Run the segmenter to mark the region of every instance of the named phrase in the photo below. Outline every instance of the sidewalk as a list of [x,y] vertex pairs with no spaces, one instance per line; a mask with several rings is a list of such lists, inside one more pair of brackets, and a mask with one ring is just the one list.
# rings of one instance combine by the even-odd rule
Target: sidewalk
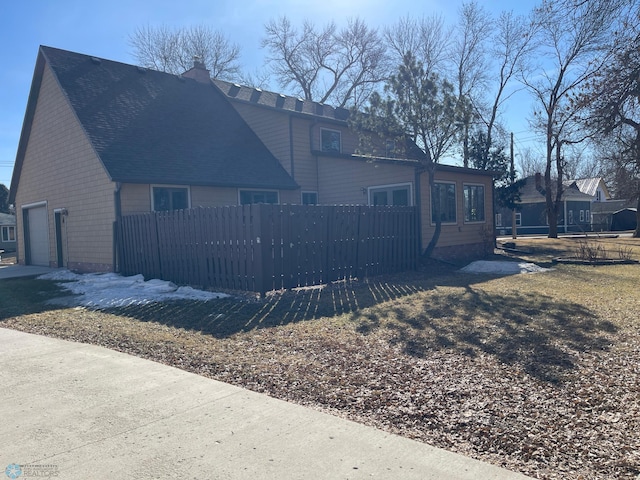
[[132,478],[137,480],[173,478],[213,480],[256,479],[419,479],[423,480],[484,479],[525,479],[525,476],[369,427],[153,362],[94,346],[37,336],[0,328],[0,416],[3,420],[0,442],[0,471],[22,472],[20,479],[54,472],[60,480]]

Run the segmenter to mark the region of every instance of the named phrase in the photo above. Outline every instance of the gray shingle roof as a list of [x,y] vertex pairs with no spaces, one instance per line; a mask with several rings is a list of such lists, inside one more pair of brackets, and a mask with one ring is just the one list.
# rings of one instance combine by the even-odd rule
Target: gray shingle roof
[[41,51],[57,78],[112,180],[130,183],[153,183],[265,188],[295,189],[299,187],[221,93],[214,85],[121,63],[48,47],[41,47]]

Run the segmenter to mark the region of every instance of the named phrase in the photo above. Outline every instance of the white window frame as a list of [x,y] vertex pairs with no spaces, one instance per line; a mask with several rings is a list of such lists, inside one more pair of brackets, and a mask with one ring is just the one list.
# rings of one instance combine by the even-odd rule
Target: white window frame
[[582,224],[585,220],[585,212],[584,210],[580,210],[579,219],[581,220],[579,220]]
[[522,226],[522,214],[521,212],[517,212],[516,211],[515,216],[516,227]]
[[276,193],[276,203],[274,204],[280,204],[279,190],[272,189],[252,188],[244,188],[242,189],[238,189],[238,205],[243,205],[241,197],[242,196],[242,192],[261,192]]
[[[486,185],[479,183],[463,183],[462,195],[463,203],[463,220],[465,224],[477,224],[486,223]],[[465,190],[466,187],[482,187],[483,193],[483,220],[466,220],[466,215]]]
[[[316,191],[301,191],[301,204],[306,205],[318,205],[319,203],[318,198],[318,192]],[[307,195],[312,195],[310,194],[315,195],[315,203],[309,204],[310,203],[305,204],[304,201],[304,196]]]
[[[190,186],[186,185],[176,185],[154,184],[150,184],[150,195],[151,207],[152,211],[159,211],[155,209],[154,188],[163,188],[179,190],[177,189],[187,190],[187,208],[191,208],[191,193]],[[172,209],[168,211],[173,211]]]
[[[12,225],[5,225],[1,226],[1,238],[0,236],[1,241],[5,243],[14,242],[16,241],[16,226]],[[13,232],[13,240],[11,237],[11,232]]]
[[[320,151],[324,153],[330,153],[337,154],[342,153],[342,131],[328,128],[321,127],[320,130]],[[339,137],[338,151],[332,150],[324,150],[323,134],[324,132],[337,133]]]
[[394,190],[407,189],[408,191],[408,206],[413,206],[413,184],[410,182],[401,183],[380,185],[371,186],[367,188],[367,197],[369,206],[373,206],[373,193],[376,191],[383,191],[393,192]]
[[[453,181],[445,181],[437,180],[433,183],[438,184],[446,184],[454,186],[455,217],[457,218],[453,222],[447,221],[449,222],[442,221],[441,224],[444,225],[458,225],[458,217],[459,217],[457,208],[458,204],[457,202],[458,200],[457,183]],[[433,205],[431,204],[433,201],[433,192],[430,191],[430,205],[429,214],[431,225],[437,224],[433,220]]]

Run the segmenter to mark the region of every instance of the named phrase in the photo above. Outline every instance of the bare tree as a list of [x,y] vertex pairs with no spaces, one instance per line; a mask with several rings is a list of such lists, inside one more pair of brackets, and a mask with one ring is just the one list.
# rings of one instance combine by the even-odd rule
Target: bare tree
[[185,28],[171,29],[167,26],[155,27],[147,26],[136,29],[134,33],[129,36],[129,43],[133,50],[133,55],[141,66],[169,73],[180,74],[191,68],[195,57],[199,58],[209,70],[212,77],[230,80],[239,79],[240,71],[240,47],[236,44],[231,43],[222,33],[202,25]]
[[518,168],[520,175],[524,178],[532,176],[543,171],[545,167],[546,163],[544,156],[537,154],[531,147],[527,147],[521,150],[517,158]]
[[269,51],[267,62],[282,88],[306,99],[321,102],[330,102],[337,106],[361,106],[367,99],[372,90],[389,76],[385,46],[377,30],[370,28],[360,19],[349,19],[346,26],[340,30],[333,21],[320,30],[308,21],[304,22],[301,30],[292,25],[287,17],[283,16],[266,24],[262,46]]
[[508,85],[521,76],[527,67],[527,63],[534,48],[532,40],[535,33],[535,25],[525,17],[515,15],[511,12],[501,12],[492,40],[492,46],[489,50],[491,69],[491,79],[487,82],[490,93],[486,95],[489,100],[487,109],[479,108],[477,111],[481,121],[486,127],[485,145],[482,153],[486,159],[494,143],[494,133],[500,112],[505,103],[517,90],[513,89],[510,93],[507,89]]
[[[580,87],[602,68],[605,57],[601,55],[613,22],[618,13],[618,0],[591,0],[577,4],[574,0],[544,1],[535,13],[539,33],[540,56],[548,62],[540,66],[535,76],[524,76],[523,80],[540,106],[534,126],[544,131],[546,142],[546,163],[544,175],[546,208],[549,225],[549,238],[558,238],[558,218],[563,190],[564,168],[563,145],[582,140],[571,135],[582,131],[574,127],[578,112],[572,98]],[[552,173],[556,180],[555,185],[552,180]]]
[[418,19],[408,16],[402,18],[394,25],[385,30],[384,37],[387,44],[391,63],[395,66],[402,65],[406,53],[412,53],[416,60],[422,64],[426,72],[439,74],[445,76],[449,55],[449,46],[452,34],[452,29],[446,26],[442,15],[435,15]]
[[622,17],[621,25],[625,28],[617,29],[610,46],[610,60],[586,86],[580,99],[580,103],[587,105],[591,112],[587,124],[598,136],[602,144],[615,147],[604,156],[613,174],[617,192],[623,192],[628,199],[637,201],[638,211],[637,215],[638,223],[634,236],[640,238],[640,57],[640,10],[634,2],[629,2],[629,8]]
[[474,1],[463,4],[459,12],[459,19],[455,29],[455,35],[451,47],[450,53],[453,70],[453,76],[459,102],[465,106],[461,111],[465,113],[461,117],[462,124],[463,164],[467,168],[469,164],[469,136],[471,124],[478,118],[477,112],[483,109],[482,102],[484,98],[484,86],[486,88],[489,57],[487,40],[491,35],[494,27],[490,15]]

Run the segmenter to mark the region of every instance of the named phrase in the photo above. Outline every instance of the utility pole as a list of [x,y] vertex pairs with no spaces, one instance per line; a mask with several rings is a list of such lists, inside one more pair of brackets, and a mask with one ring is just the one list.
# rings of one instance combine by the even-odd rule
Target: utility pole
[[[510,178],[512,190],[515,183],[515,177],[514,154],[514,135],[511,131],[510,140]],[[515,206],[512,210],[512,239],[516,239],[517,237],[516,215]]]

